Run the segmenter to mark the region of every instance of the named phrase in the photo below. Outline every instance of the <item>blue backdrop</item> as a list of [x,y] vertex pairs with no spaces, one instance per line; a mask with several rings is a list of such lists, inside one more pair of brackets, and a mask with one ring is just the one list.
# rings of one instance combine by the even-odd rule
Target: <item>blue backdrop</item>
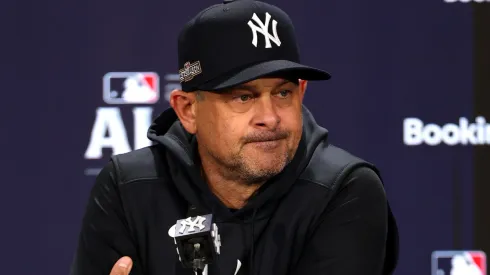
[[[200,10],[217,2],[208,0],[170,1],[161,0],[127,1],[69,1],[53,0],[32,2],[27,8],[5,2],[4,18],[12,19],[6,27],[6,35],[13,39],[2,39],[6,65],[2,72],[7,96],[2,99],[6,134],[2,136],[5,193],[2,201],[5,220],[12,222],[2,230],[2,244],[6,262],[2,266],[2,274],[67,274],[77,241],[79,227],[89,192],[97,172],[114,152],[104,148],[101,157],[87,158],[86,154],[97,118],[97,112],[113,115],[109,120],[123,123],[116,138],[121,146],[126,140],[131,149],[145,145],[147,141],[135,141],[135,136],[145,136],[149,120],[169,106],[164,95],[177,85],[177,35],[182,25]],[[401,251],[397,275],[429,274],[431,251],[445,249],[472,249],[472,146],[425,145],[411,146],[404,144],[403,120],[408,117],[416,117],[427,123],[442,125],[459,122],[461,116],[473,122],[472,67],[472,6],[461,3],[448,4],[441,0],[390,1],[386,0],[368,1],[363,0],[321,1],[313,0],[289,1],[269,0],[289,13],[296,27],[303,62],[329,71],[333,76],[332,81],[309,84],[305,102],[320,124],[329,130],[332,142],[378,165],[383,174],[388,195],[400,227]],[[109,72],[156,72],[159,76],[160,100],[155,104],[108,105],[103,99],[103,76]]]

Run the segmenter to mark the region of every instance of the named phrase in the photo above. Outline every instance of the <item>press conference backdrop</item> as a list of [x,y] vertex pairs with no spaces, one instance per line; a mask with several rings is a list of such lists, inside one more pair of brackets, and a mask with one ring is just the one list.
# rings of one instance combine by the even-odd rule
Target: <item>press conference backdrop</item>
[[[431,274],[431,255],[435,250],[489,250],[487,203],[490,134],[489,67],[489,3],[451,0],[371,1],[360,0],[294,1],[268,0],[288,12],[296,26],[303,62],[329,71],[334,76],[329,82],[309,83],[305,103],[320,124],[329,129],[331,142],[376,164],[381,169],[387,193],[400,228],[400,259],[396,275]],[[121,153],[149,145],[145,132],[152,119],[168,107],[168,93],[179,85],[176,53],[177,35],[182,25],[201,9],[217,2],[209,0],[170,1],[164,0],[128,1],[71,1],[51,0],[32,3],[28,6],[5,2],[4,17],[13,20],[4,33],[16,39],[3,39],[6,55],[4,65],[11,66],[2,72],[9,91],[3,98],[22,96],[22,112],[16,116],[6,117],[5,128],[16,129],[15,134],[2,135],[4,163],[13,166],[3,177],[6,189],[2,202],[5,220],[2,236],[3,257],[2,274],[67,274],[74,252],[85,205],[96,175],[112,154]],[[131,90],[138,81],[147,82],[146,91],[138,90],[131,98]],[[143,72],[135,78],[125,72]],[[9,100],[2,103],[9,110]],[[137,93],[151,95],[147,99]],[[25,148],[31,153],[20,153]]]

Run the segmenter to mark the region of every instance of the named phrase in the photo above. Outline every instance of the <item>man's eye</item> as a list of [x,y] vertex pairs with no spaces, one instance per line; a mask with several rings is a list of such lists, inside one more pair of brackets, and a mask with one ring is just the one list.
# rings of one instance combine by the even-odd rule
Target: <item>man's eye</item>
[[236,97],[234,97],[238,100],[242,102],[244,102],[248,101],[252,99],[252,96],[250,95],[241,95]]
[[279,96],[283,98],[285,98],[289,96],[292,92],[289,90],[283,90],[279,92]]

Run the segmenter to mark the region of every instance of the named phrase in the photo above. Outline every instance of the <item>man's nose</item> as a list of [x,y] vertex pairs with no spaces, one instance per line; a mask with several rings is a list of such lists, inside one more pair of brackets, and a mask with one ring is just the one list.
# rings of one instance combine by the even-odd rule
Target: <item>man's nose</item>
[[268,96],[264,96],[256,99],[255,105],[255,109],[254,124],[259,127],[263,128],[267,128],[269,130],[275,130],[278,126],[280,122],[280,117],[277,112],[276,107],[273,103],[272,99]]

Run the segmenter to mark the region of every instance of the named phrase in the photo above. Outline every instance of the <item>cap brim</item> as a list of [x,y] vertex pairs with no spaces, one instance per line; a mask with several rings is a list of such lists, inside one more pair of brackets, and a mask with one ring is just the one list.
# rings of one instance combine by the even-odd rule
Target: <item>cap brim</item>
[[286,60],[275,60],[271,61],[268,61],[249,66],[243,69],[238,69],[226,75],[207,82],[199,86],[199,90],[212,91],[216,91],[232,87],[238,85],[263,77],[272,76],[270,75],[279,76],[282,74],[305,80],[327,80],[331,78],[331,76],[328,72]]

